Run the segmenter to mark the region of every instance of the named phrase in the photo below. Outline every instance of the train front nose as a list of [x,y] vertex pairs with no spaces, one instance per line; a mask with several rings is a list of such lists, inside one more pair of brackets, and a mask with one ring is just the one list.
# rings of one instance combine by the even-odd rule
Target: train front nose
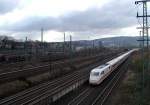
[[97,81],[95,80],[89,80],[89,83],[92,84],[97,84]]
[[90,84],[97,84],[98,80],[99,80],[99,76],[100,76],[98,71],[97,70],[96,68],[94,72],[94,69],[92,72],[91,70],[89,81]]
[[98,80],[98,77],[95,77],[91,76],[89,80],[89,83],[92,84],[97,84]]

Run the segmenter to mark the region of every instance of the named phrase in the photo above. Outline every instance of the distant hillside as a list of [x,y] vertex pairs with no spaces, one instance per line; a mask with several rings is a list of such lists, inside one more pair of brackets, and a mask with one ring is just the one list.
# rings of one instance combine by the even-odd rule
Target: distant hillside
[[139,42],[137,41],[139,37],[130,37],[126,36],[128,37],[124,36],[119,36],[121,37],[111,37],[107,38],[95,39],[94,41],[92,40],[87,40],[75,41],[73,42],[75,46],[87,46],[92,47],[94,44],[94,46],[98,46],[113,47],[128,47],[135,46],[139,46]]
[[121,47],[134,46],[138,46],[139,44],[139,42],[137,40],[140,38],[138,37],[129,37],[122,36],[118,37],[111,37],[107,38],[97,39],[95,40],[95,44],[98,45],[99,41],[101,41],[103,45],[104,46],[109,47],[114,46]]

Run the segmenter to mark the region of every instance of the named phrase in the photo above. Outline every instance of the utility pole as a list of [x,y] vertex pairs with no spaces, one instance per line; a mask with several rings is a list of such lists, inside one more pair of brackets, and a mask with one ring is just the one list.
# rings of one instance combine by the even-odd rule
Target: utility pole
[[43,42],[43,32],[44,30],[45,29],[41,28],[41,42]]
[[27,52],[27,40],[28,40],[26,35],[24,45],[24,51]]
[[70,52],[72,52],[72,36],[70,34]]
[[27,37],[26,35],[24,45],[24,49],[25,61],[27,61],[27,43],[26,45],[27,41]]
[[136,5],[141,4],[142,4],[142,8],[143,6],[142,11],[142,15],[139,15],[138,11],[137,14],[137,18],[142,18],[142,36],[143,34],[142,38],[143,36],[142,40],[139,40],[143,42],[143,49],[142,47],[143,55],[145,51],[146,53],[146,57],[143,56],[143,67],[144,65],[143,69],[143,80],[144,78],[143,82],[145,82],[145,77],[144,79],[145,75],[144,76],[145,73],[144,72],[148,72],[149,66],[148,68],[149,64],[149,54],[148,56],[149,50],[149,40],[148,27],[149,29],[148,24],[148,17],[150,17],[150,15],[147,14],[147,2],[150,2],[150,0],[145,0],[141,1],[136,1],[135,3]]
[[70,55],[71,65],[72,63],[72,36],[70,34]]
[[64,41],[63,45],[64,55],[65,53],[65,36],[66,38],[65,33],[64,31]]
[[93,54],[94,56],[95,50],[95,44],[94,46],[95,42],[93,38],[92,44],[93,48],[92,47]]
[[93,50],[95,45],[94,44],[94,40],[92,41],[93,43],[92,42]]
[[26,35],[25,41],[27,42],[28,39]]
[[142,104],[143,105],[144,103],[143,104],[144,100],[143,102],[144,98],[144,89],[147,84],[147,76],[149,69],[149,40],[148,27],[149,29],[148,24],[148,17],[150,17],[150,15],[147,14],[147,2],[150,2],[150,0],[142,0],[138,1],[135,1],[135,5],[142,4],[142,15],[139,15],[138,11],[137,14],[137,18],[142,18],[142,39],[138,41],[142,41],[142,50],[141,48],[142,52],[141,54],[142,56],[142,63],[143,61],[142,70],[143,68],[142,75],[142,102],[141,100]]
[[41,30],[41,41],[42,49],[42,53],[44,56],[45,48],[43,41],[43,33],[44,29],[42,27]]
[[142,37],[142,31],[139,31],[139,34],[140,36],[138,41],[140,41],[139,44],[140,49],[142,49],[142,42],[144,42],[143,40],[141,43]]

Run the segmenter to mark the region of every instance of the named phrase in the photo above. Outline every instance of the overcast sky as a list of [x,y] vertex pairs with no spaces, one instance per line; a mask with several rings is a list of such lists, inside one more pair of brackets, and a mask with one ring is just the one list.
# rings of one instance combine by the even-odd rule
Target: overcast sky
[[40,40],[40,30],[43,26],[44,30],[44,41],[63,41],[63,34],[65,31],[68,39],[70,34],[73,36],[73,40],[78,40],[93,39],[105,37],[125,35],[123,36],[134,36],[138,35],[138,31],[136,29],[137,24],[136,13],[137,9],[134,3],[134,0],[0,0],[0,35],[7,35],[12,36],[18,39],[25,39],[26,36],[31,39],[36,40]]

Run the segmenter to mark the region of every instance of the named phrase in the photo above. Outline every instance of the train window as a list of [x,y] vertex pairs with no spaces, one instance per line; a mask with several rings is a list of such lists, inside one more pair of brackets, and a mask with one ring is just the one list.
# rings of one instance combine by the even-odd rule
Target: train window
[[92,75],[95,76],[99,76],[99,72],[93,72]]
[[103,72],[102,70],[101,75],[104,74],[104,70]]

